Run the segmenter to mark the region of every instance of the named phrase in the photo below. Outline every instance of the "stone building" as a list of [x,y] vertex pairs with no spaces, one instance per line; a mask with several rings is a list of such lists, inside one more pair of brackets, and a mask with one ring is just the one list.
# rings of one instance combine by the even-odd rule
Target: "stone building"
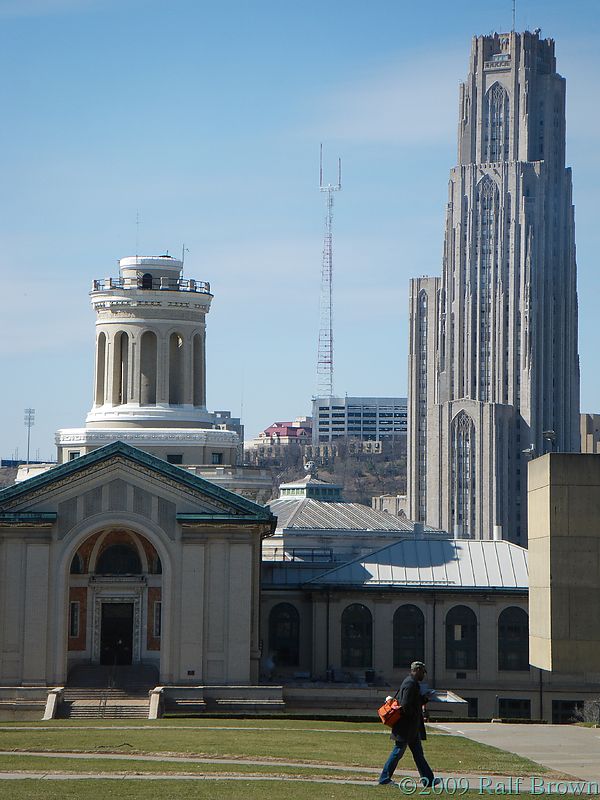
[[581,413],[580,418],[581,453],[594,454],[600,453],[600,414],[593,414]]
[[117,441],[0,492],[0,685],[64,686],[74,667],[101,665],[141,665],[154,667],[154,684],[256,684],[259,671],[259,579],[262,538],[274,531],[275,519],[268,510],[150,454]]
[[407,398],[381,397],[346,397],[315,397],[312,402],[312,444],[314,448],[341,439],[356,439],[366,442],[376,442],[388,440],[405,440],[407,429]]
[[450,173],[442,276],[413,279],[410,290],[408,516],[463,537],[491,539],[498,535],[520,544],[527,543],[526,459],[550,450],[579,452],[579,379],[575,248],[570,169],[565,167],[565,80],[556,71],[553,39],[541,39],[538,31],[481,36],[473,40],[469,74],[459,93],[458,164]]

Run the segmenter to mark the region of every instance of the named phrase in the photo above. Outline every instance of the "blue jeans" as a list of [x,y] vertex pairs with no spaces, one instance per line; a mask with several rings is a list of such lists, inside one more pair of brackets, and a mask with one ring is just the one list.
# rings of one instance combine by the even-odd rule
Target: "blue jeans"
[[425,758],[420,738],[417,737],[408,741],[400,738],[397,739],[379,777],[379,783],[382,784],[390,783],[393,775],[398,763],[404,754],[407,747],[410,749],[416,766],[421,777],[426,781],[425,785],[429,786],[433,783],[434,775],[428,763]]

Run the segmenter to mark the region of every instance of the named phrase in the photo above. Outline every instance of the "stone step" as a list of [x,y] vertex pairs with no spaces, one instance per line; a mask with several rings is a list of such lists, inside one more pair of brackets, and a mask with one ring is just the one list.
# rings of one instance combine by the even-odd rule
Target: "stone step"
[[104,698],[113,699],[113,698],[126,699],[140,699],[148,696],[149,689],[145,687],[136,690],[124,689],[102,689],[66,688],[63,693],[63,700],[68,701],[85,700],[87,699],[99,701]]
[[72,702],[62,702],[59,711],[58,717],[63,719],[84,718],[148,718],[149,704],[131,701],[127,702],[102,704],[94,701],[74,701]]

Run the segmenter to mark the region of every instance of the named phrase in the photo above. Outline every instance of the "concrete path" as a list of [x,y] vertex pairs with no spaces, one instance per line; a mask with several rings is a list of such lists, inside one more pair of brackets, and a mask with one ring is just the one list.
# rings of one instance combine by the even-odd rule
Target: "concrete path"
[[571,725],[480,723],[447,723],[431,726],[436,729],[464,736],[475,741],[497,747],[530,759],[551,769],[574,776],[583,781],[592,781],[600,783],[600,729],[580,727]]

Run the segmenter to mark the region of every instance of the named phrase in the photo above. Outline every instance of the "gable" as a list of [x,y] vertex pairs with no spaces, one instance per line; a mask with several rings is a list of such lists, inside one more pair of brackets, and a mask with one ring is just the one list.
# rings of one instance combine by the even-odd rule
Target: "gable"
[[126,511],[174,522],[176,514],[195,520],[229,519],[271,523],[274,519],[269,510],[219,486],[121,442],[116,442],[0,492],[0,517],[7,514],[39,512],[56,512],[66,525],[75,518],[87,517],[105,511],[115,512]]

